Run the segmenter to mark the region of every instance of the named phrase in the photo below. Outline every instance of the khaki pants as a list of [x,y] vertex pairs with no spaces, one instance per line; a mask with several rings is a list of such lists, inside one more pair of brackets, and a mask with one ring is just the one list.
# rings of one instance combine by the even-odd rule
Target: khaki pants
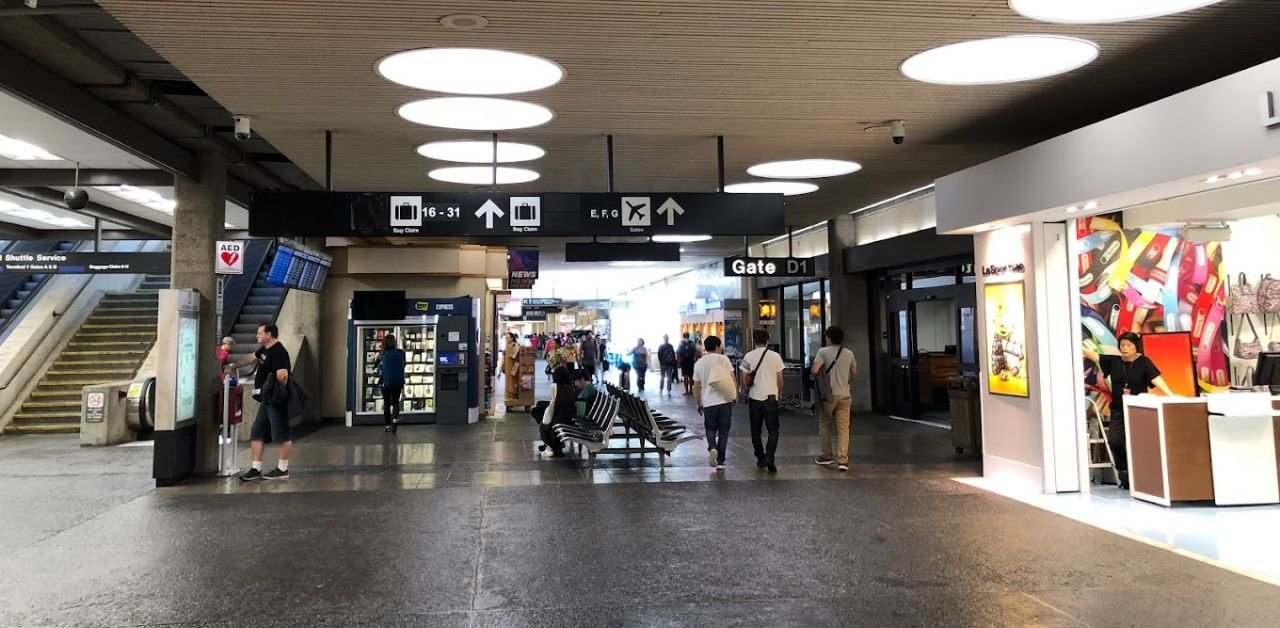
[[833,400],[822,404],[819,425],[819,436],[822,447],[822,459],[833,459],[831,440],[832,422],[836,425],[837,447],[837,454],[835,458],[837,464],[847,465],[849,460],[850,426],[851,397],[838,397]]

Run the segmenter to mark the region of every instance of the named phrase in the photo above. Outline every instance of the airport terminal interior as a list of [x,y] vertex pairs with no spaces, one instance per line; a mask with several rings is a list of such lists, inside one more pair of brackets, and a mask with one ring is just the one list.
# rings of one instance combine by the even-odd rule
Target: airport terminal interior
[[1280,2],[1273,0],[537,0],[290,0],[0,0],[0,627],[465,626],[1280,627],[1280,61]]

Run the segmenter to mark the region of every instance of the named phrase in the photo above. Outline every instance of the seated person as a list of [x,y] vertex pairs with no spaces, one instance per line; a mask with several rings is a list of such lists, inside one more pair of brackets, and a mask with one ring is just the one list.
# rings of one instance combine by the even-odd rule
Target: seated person
[[575,404],[575,418],[580,419],[584,418],[597,392],[594,386],[591,382],[592,373],[584,368],[575,372],[574,381],[575,388],[578,392]]

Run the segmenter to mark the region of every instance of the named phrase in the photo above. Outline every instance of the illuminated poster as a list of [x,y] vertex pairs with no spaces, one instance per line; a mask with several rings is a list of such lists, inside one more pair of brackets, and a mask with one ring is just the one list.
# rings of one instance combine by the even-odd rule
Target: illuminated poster
[[176,409],[175,420],[179,422],[194,419],[196,411],[196,390],[199,322],[196,318],[184,316],[179,319],[178,342],[178,361],[176,395]]
[[1022,397],[1029,397],[1027,366],[1029,361],[1026,339],[1026,324],[1023,282],[986,284],[984,290],[988,355],[991,362],[989,366],[988,385],[990,393]]

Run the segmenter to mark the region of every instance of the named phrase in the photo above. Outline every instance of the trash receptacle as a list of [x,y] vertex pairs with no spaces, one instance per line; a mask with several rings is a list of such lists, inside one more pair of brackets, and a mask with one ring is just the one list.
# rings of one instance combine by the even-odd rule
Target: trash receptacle
[[958,454],[966,450],[976,453],[981,452],[981,416],[978,378],[966,376],[948,377],[947,384],[952,420],[952,428],[953,444]]

